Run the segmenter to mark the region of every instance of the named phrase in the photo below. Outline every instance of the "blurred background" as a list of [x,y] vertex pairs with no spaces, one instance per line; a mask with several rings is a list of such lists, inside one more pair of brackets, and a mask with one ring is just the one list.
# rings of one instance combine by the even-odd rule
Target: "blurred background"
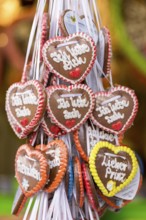
[[[143,167],[146,167],[146,0],[98,0],[99,9],[100,11],[103,24],[109,28],[111,32],[113,49],[113,53],[112,70],[114,83],[127,86],[135,90],[139,100],[139,111],[133,126],[126,132],[123,143],[128,145],[139,154],[143,162]],[[28,39],[32,21],[35,11],[35,0],[0,0],[0,219],[13,219],[8,217],[10,214],[11,206],[16,188],[16,183],[14,179],[14,160],[16,151],[23,141],[19,141],[17,137],[15,136],[8,123],[5,112],[5,95],[6,91],[11,84],[15,82],[20,81],[24,62]],[[144,184],[139,194],[133,203],[129,205],[117,214],[108,212],[103,219],[109,220],[118,218],[120,220],[142,220],[146,219],[146,214],[145,210],[146,204],[146,190],[145,177],[144,179]]]

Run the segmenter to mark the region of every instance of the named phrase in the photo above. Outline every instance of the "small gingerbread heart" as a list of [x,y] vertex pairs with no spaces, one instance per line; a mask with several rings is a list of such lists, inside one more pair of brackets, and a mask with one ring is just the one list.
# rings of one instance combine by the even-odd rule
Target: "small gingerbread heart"
[[54,38],[49,40],[45,43],[43,47],[42,52],[43,59],[47,67],[49,68],[50,72],[52,72],[58,77],[67,82],[72,84],[76,84],[84,80],[87,75],[90,71],[93,66],[96,56],[96,49],[95,45],[93,41],[90,37],[83,33],[76,33],[65,38],[59,37]]
[[48,167],[47,160],[44,154],[37,150],[36,150],[30,145],[24,144],[26,145],[22,145],[18,150],[16,154],[15,165],[15,172],[16,178],[22,190],[22,191],[26,197],[30,197],[37,193],[39,190],[43,189],[43,188],[47,181],[48,177]]
[[136,157],[134,153],[130,148],[123,146],[118,146],[118,147],[108,142],[98,142],[92,150],[90,156],[89,160],[90,168],[91,173],[95,182],[101,191],[105,196],[110,197],[114,196],[130,183],[133,179],[137,173],[138,165]]
[[96,103],[91,117],[94,123],[101,128],[109,132],[117,134],[123,134],[127,128],[128,129],[131,126],[135,118],[136,114],[138,110],[138,101],[134,91],[126,87],[121,86],[117,86],[106,92],[99,92],[95,94]]
[[48,87],[47,91],[48,97],[48,103],[47,108],[48,114],[56,125],[66,132],[70,132],[76,130],[80,126],[87,120],[91,113],[94,107],[94,95],[92,91],[88,86],[82,84],[78,84],[80,85],[64,86],[64,85]]
[[40,150],[45,154],[47,158],[47,162],[50,169],[49,179],[46,185],[45,186],[44,190],[49,193],[54,192],[54,190],[58,187],[62,180],[66,172],[68,163],[68,153],[67,148],[65,144],[62,140],[54,140],[45,145],[40,145],[35,147]]
[[77,15],[77,12],[70,10],[65,10],[61,16],[60,19],[59,24],[61,31],[63,35],[64,36],[68,36],[69,34],[73,34],[77,32],[77,25],[78,27],[78,32],[83,32],[87,34],[89,34],[89,31],[87,25],[87,20],[92,25],[90,25],[90,29],[91,33],[90,34],[94,40],[96,44],[98,40],[98,32],[95,23],[93,21],[89,21],[90,20],[83,15],[81,16]]
[[14,84],[8,89],[6,97],[6,110],[9,122],[15,133],[19,138],[26,138],[28,134],[30,134],[39,124],[40,123],[44,113],[46,106],[46,94],[45,90],[43,86],[39,81],[35,80],[31,80],[24,83],[16,83]]
[[15,195],[12,207],[11,214],[18,216],[21,212],[25,205],[27,201],[27,198],[22,191],[20,187],[19,186]]
[[99,40],[97,44],[97,58],[100,65],[103,70],[103,74],[104,73],[102,76],[103,77],[107,76],[106,75],[111,73],[111,68],[112,52],[112,47],[110,31],[105,27],[101,28],[101,29],[99,33]]
[[84,184],[86,191],[87,197],[90,204],[94,211],[95,210],[97,213],[100,207],[99,206],[98,197],[94,183],[92,178],[87,164],[83,163],[82,164],[82,168],[83,176]]
[[42,49],[44,44],[48,38],[49,34],[49,25],[50,21],[48,20],[50,20],[48,15],[49,14],[45,13],[44,12],[42,20],[41,33],[40,47],[41,55],[40,53],[41,57],[41,61],[42,59]]
[[110,31],[105,27],[103,27],[102,30],[104,37],[105,44],[104,55],[104,61],[103,70],[104,74],[110,74],[111,72],[111,68],[112,52],[112,47],[111,38]]
[[68,164],[68,168],[65,176],[65,185],[67,196],[69,201],[71,201],[73,195],[74,185],[74,172],[73,161],[71,157],[70,156]]
[[74,157],[74,175],[75,185],[75,189],[76,201],[80,208],[82,208],[84,203],[84,191],[83,180],[81,166],[80,162],[78,157]]
[[73,133],[74,142],[77,150],[84,161],[88,162],[89,159],[88,158],[90,151],[100,140],[103,141],[107,141],[113,143],[111,144],[116,144],[116,135],[113,134],[105,131],[99,128],[92,124],[92,127],[88,122],[86,123]]
[[81,157],[84,161],[88,162],[88,156],[87,152],[86,139],[85,141],[86,136],[80,135],[80,132],[81,128],[78,132],[78,130],[74,131],[73,136],[74,141],[76,148],[79,153]]

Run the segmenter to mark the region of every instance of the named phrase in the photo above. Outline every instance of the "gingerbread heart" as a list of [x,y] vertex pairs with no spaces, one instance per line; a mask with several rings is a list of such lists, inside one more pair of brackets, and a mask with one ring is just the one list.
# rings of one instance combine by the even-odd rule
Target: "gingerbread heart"
[[54,140],[45,145],[40,145],[35,147],[45,153],[50,170],[49,179],[46,185],[45,186],[44,190],[48,192],[49,193],[54,192],[54,190],[58,187],[62,180],[66,172],[67,167],[68,163],[68,153],[67,148],[65,144],[62,140]]
[[112,133],[119,134],[123,134],[127,128],[128,129],[131,126],[135,118],[136,114],[138,110],[138,101],[134,91],[126,87],[120,86],[119,86],[112,88],[110,91],[106,92],[99,92],[95,94],[96,103],[91,118],[96,125],[103,129]]
[[49,28],[50,22],[50,21],[49,17],[47,13],[44,13],[42,19],[41,34],[40,47],[41,55],[40,53],[41,57],[41,61],[42,59],[42,49],[44,44],[48,38],[49,34],[49,30],[50,26]]
[[112,47],[111,38],[110,31],[105,27],[103,27],[102,30],[104,38],[105,44],[104,53],[104,57],[103,72],[106,74],[110,74],[111,70],[112,53]]
[[43,188],[47,181],[48,177],[48,167],[47,160],[44,154],[37,150],[33,150],[35,149],[30,145],[25,144],[20,147],[17,152],[15,162],[15,172],[16,178],[22,190],[26,197],[30,197],[36,193]]
[[82,164],[82,169],[84,184],[86,191],[87,197],[90,204],[94,211],[95,210],[97,213],[99,209],[99,207],[98,196],[96,190],[93,180],[91,175],[87,164],[83,163]]
[[20,187],[18,187],[17,192],[16,192],[12,206],[11,214],[18,216],[21,212],[25,205],[27,201],[27,198],[22,191]]
[[[77,24],[78,26],[78,32],[83,32],[87,34],[89,34],[89,32],[88,30],[85,16],[77,16],[75,11],[69,10],[65,10],[63,14],[61,15],[59,25],[62,32],[64,36],[68,36],[69,34],[73,34],[77,32]],[[98,32],[95,23],[92,21],[90,28],[91,34],[91,36],[94,40],[96,44],[98,40]],[[89,23],[90,23],[89,19],[87,18]]]
[[44,113],[46,106],[46,95],[45,90],[42,84],[38,81],[34,80],[31,80],[25,83],[16,83],[14,84],[8,89],[6,97],[6,110],[9,122],[14,131],[19,138],[26,138],[28,134],[32,132],[38,125],[40,123]]
[[65,186],[66,192],[69,202],[71,201],[73,195],[74,185],[74,172],[73,161],[71,157],[70,156],[68,164],[68,168],[65,176]]
[[52,72],[57,76],[63,80],[72,84],[75,84],[80,82],[84,80],[87,75],[90,71],[93,66],[96,56],[96,49],[95,45],[93,41],[90,37],[83,33],[76,33],[65,38],[59,37],[54,38],[49,40],[44,44],[42,52],[43,59],[47,67],[49,68],[50,72]]
[[60,136],[65,135],[65,132],[59,127],[51,121],[51,118],[46,114],[48,113],[45,113],[44,118],[45,119],[41,122],[43,123],[41,124],[43,129],[45,133],[46,134],[50,137],[56,137]]
[[84,203],[84,191],[83,180],[81,166],[80,161],[78,157],[74,157],[74,172],[75,188],[76,201],[80,208],[82,208]]
[[112,46],[110,32],[106,27],[105,27],[101,28],[101,29],[99,33],[99,39],[97,45],[97,58],[100,65],[103,70],[103,74],[100,76],[105,77],[106,74],[110,74],[111,72],[111,67],[112,51]]
[[94,95],[92,91],[88,86],[81,84],[78,85],[66,86],[63,85],[51,87],[46,90],[48,95],[48,103],[47,110],[49,115],[52,119],[53,122],[63,130],[67,132],[70,132],[76,130],[79,126],[85,122],[90,115],[94,107]]
[[111,197],[115,195],[119,192],[131,182],[137,173],[138,165],[136,157],[133,151],[129,148],[124,146],[120,146],[118,147],[107,142],[100,142],[95,145],[96,146],[92,149],[89,160],[90,170],[94,180],[97,185],[104,195],[108,197]]
[[108,141],[112,143],[112,144],[116,144],[116,135],[107,132],[103,130],[98,128],[94,125],[92,125],[92,126],[87,123],[86,123],[73,133],[74,142],[76,147],[76,148],[80,154],[80,155],[84,161],[88,162],[88,156],[91,149],[96,145],[99,140],[104,141]]

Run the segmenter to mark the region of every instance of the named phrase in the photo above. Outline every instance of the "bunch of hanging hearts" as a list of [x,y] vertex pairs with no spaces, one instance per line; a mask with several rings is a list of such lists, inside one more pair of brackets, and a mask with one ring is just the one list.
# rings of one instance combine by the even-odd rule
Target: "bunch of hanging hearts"
[[[15,160],[15,175],[19,185],[14,201],[12,209],[12,214],[19,215],[29,197],[30,199],[24,218],[26,220],[30,212],[30,219],[90,219],[99,219],[108,208],[112,211],[117,211],[133,200],[141,187],[142,181],[142,169],[139,164],[139,158],[136,153],[122,143],[125,131],[132,125],[138,110],[138,101],[134,91],[124,86],[112,86],[107,90],[103,89],[101,78],[110,76],[111,70],[111,56],[112,52],[110,34],[108,28],[102,28],[99,32],[92,18],[83,15],[79,15],[69,7],[62,11],[58,19],[57,36],[53,36],[53,12],[51,19],[47,13],[42,13],[45,5],[45,0],[44,5],[38,4],[38,11],[34,21],[30,39],[30,46],[33,39],[33,33],[36,29],[35,49],[33,54],[32,61],[27,64],[24,69],[21,82],[13,84],[7,91],[6,100],[6,110],[8,119],[11,126],[18,138],[27,140],[25,144],[18,149]],[[36,198],[32,212],[30,210],[35,196]],[[89,32],[89,27],[88,23],[92,26]],[[53,10],[57,1],[54,1]],[[87,4],[88,0],[83,2]]]

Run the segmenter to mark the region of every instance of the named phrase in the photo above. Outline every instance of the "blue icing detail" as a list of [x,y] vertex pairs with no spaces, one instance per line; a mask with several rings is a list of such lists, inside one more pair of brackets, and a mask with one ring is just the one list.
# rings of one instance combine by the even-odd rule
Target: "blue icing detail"
[[69,160],[68,170],[69,176],[68,194],[68,200],[70,201],[72,199],[74,184],[74,174],[73,161],[71,157]]

